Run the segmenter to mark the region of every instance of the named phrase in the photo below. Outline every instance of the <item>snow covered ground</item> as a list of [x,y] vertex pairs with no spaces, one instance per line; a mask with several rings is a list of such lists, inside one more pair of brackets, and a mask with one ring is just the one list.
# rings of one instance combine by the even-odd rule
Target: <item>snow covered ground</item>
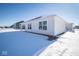
[[19,31],[21,30],[9,29],[0,29],[0,55],[14,56],[30,56],[37,55],[43,51],[46,47],[54,42],[55,41],[48,41],[47,39],[48,37],[40,35],[30,33]]
[[75,30],[75,32],[67,32],[64,34],[58,37],[60,38],[56,39],[58,40],[54,42],[55,41],[48,41],[46,36],[39,35],[25,32],[19,31],[21,30],[9,29],[0,29],[0,55],[16,56],[33,56],[37,55],[42,56],[79,56],[79,30]]
[[75,30],[75,32],[67,32],[61,36],[60,36],[56,42],[49,45],[39,56],[79,56],[79,30]]
[[12,28],[6,28],[8,29],[2,28],[4,29],[0,29],[0,33],[7,32],[19,31],[21,30],[16,30]]

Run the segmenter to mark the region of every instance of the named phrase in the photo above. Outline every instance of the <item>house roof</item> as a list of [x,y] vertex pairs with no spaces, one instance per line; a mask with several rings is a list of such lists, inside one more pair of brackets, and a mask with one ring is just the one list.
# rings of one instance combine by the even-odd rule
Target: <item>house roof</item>
[[53,15],[49,15],[39,16],[29,20],[23,23],[29,22],[35,20],[40,20],[38,19],[47,17],[52,16],[52,17],[57,16],[61,18],[61,20],[67,23],[70,23],[66,21],[61,17],[55,14]]
[[39,17],[36,17],[27,21],[27,22],[38,19],[42,18],[42,16],[37,16]]
[[40,19],[41,18],[51,16],[58,16],[56,15],[45,15],[43,16],[39,16],[34,18],[27,21],[25,22],[27,22]]

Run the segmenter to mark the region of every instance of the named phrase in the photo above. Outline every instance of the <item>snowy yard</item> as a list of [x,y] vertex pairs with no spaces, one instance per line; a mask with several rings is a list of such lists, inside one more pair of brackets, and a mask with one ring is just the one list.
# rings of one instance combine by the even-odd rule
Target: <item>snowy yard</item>
[[2,29],[4,30],[0,30],[0,55],[4,55],[13,56],[30,56],[37,55],[42,51],[49,45],[55,41],[48,41],[46,36],[39,35],[30,33],[24,32],[18,30],[10,29]]
[[48,46],[39,56],[79,56],[79,30],[75,30],[75,32],[67,32],[58,38],[56,42]]
[[40,35],[30,33],[19,31],[21,30],[7,29],[2,29],[4,30],[0,30],[0,55],[15,56],[32,56],[36,55],[43,56],[79,56],[79,30],[75,30],[75,32],[67,32],[64,34],[60,36],[59,37],[56,42],[52,41],[48,41],[48,39],[47,41],[48,37]]

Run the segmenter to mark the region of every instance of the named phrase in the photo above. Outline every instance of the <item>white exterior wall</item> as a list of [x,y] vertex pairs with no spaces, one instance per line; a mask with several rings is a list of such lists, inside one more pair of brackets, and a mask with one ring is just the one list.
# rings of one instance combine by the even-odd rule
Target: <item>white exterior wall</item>
[[[50,35],[53,35],[54,33],[54,29],[53,31],[54,27],[53,29],[54,25],[53,26],[54,22],[53,24],[54,20],[53,17],[49,16],[47,17],[43,17],[39,19],[34,20],[27,22],[26,23],[26,31],[28,31],[38,33]],[[39,30],[39,22],[41,22],[42,21],[47,21],[47,30]],[[31,24],[32,25],[32,29],[28,29],[28,24]]]
[[[44,34],[51,35],[55,36],[64,32],[66,32],[68,25],[69,24],[60,17],[55,15],[56,16],[53,15],[48,16],[42,17],[38,19],[32,20],[25,22],[26,27],[26,31],[28,31],[38,33]],[[47,30],[40,30],[39,27],[39,22],[43,22],[41,21],[47,21]],[[31,24],[32,25],[32,29],[28,29],[28,24]],[[69,27],[71,27],[70,25]]]
[[63,19],[58,16],[53,17],[55,18],[54,22],[55,20],[54,25],[54,35],[57,35],[62,33],[66,31],[66,23]]

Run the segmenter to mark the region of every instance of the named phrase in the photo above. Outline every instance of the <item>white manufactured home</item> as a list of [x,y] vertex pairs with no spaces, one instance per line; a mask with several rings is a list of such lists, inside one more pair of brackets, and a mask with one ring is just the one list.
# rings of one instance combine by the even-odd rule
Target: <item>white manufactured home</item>
[[46,16],[40,16],[30,20],[23,23],[22,22],[23,26],[25,23],[25,30],[31,32],[43,34],[56,36],[57,35],[67,31],[68,30],[72,30],[72,23],[69,23],[64,20],[60,17],[56,15],[50,15]]

